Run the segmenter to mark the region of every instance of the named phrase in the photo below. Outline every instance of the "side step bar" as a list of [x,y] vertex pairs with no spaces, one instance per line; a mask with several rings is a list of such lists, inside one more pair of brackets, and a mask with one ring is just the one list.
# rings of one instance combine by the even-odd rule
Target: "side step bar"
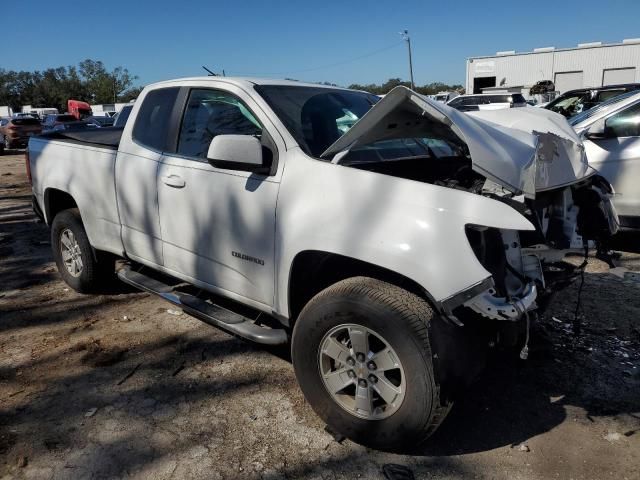
[[173,287],[142,273],[134,271],[130,266],[124,266],[116,272],[120,280],[138,289],[152,293],[177,306],[187,313],[213,326],[256,343],[275,346],[287,344],[288,339],[285,329],[273,329],[260,326],[248,318],[217,305],[209,303],[193,295],[174,291]]

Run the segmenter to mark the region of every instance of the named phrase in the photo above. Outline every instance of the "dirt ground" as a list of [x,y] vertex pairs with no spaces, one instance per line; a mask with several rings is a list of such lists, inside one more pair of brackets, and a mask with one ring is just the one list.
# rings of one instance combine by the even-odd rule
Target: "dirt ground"
[[[610,272],[603,263],[592,259],[587,271],[582,296],[584,330],[576,339],[570,331],[578,288],[576,284],[557,297],[547,314],[533,328],[529,361],[519,362],[498,356],[478,383],[457,404],[437,434],[427,444],[403,455],[374,451],[345,440],[341,444],[328,434],[303,398],[286,355],[241,341],[177,312],[160,299],[119,286],[108,295],[86,296],[71,291],[59,278],[51,256],[48,230],[32,214],[22,154],[0,157],[0,479],[117,478],[190,479],[383,479],[382,466],[391,462],[409,467],[418,479],[442,478],[515,479],[640,479],[640,272],[640,255],[625,253],[620,267]],[[640,239],[624,238],[625,248],[640,247]]]

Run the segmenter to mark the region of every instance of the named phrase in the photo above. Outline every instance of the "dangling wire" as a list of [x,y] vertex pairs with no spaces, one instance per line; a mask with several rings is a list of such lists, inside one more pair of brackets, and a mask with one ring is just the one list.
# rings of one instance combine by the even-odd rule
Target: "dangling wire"
[[580,266],[579,265],[581,279],[578,291],[576,307],[574,312],[573,329],[574,336],[580,335],[581,331],[581,323],[579,315],[581,304],[581,296],[584,284],[584,276],[586,267],[588,263],[588,254],[589,252],[588,243],[585,243],[584,248],[584,260]]
[[528,346],[529,342],[530,330],[530,321],[529,314],[525,309],[524,313],[526,321],[526,333],[525,342],[523,347],[520,352],[520,359],[525,360],[529,359],[528,358],[529,352]]

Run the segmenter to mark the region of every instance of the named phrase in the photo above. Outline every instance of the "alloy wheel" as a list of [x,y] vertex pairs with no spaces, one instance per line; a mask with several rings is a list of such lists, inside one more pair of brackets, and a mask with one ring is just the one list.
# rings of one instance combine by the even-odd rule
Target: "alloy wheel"
[[332,328],[324,337],[320,344],[318,359],[320,373],[325,387],[336,403],[352,415],[369,420],[379,420],[389,417],[399,409],[404,399],[406,391],[406,380],[402,365],[396,352],[382,336],[370,329],[356,324],[343,324]]
[[79,277],[81,274],[83,269],[83,265],[80,246],[77,241],[73,232],[69,229],[64,229],[60,235],[60,246],[62,259],[66,269],[74,277]]

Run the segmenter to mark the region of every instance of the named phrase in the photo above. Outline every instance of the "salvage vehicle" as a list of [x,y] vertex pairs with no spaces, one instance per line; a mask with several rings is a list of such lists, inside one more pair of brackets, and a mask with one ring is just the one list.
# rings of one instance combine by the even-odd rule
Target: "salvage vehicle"
[[446,103],[447,105],[460,111],[472,111],[495,110],[518,107],[527,107],[526,101],[522,94],[475,94],[461,95]]
[[613,202],[620,216],[621,227],[634,230],[640,229],[640,91],[632,91],[614,98],[570,119],[569,123],[583,137],[586,154],[590,164],[594,168],[611,183],[615,192]]
[[85,117],[83,121],[87,123],[95,126],[100,128],[113,126],[115,121],[113,117],[106,115],[96,116]]
[[44,132],[64,129],[65,124],[74,123],[78,121],[73,115],[67,114],[49,114],[44,117],[42,121],[42,128]]
[[631,91],[638,91],[640,88],[640,83],[632,83],[628,84],[610,85],[600,87],[582,88],[568,91],[557,97],[552,101],[545,105],[544,108],[560,114],[568,118],[572,117],[588,110],[610,99]]
[[24,116],[26,117],[20,117],[4,118],[0,119],[0,156],[6,151],[14,148],[23,148],[27,146],[29,138],[42,132],[42,128],[38,119]]
[[433,99],[434,100],[442,103],[446,103],[451,100],[461,95],[457,92],[453,91],[454,92],[450,92],[442,91],[444,92],[439,92],[436,94],[429,97]]
[[491,345],[509,345],[526,358],[529,323],[554,293],[578,276],[581,269],[563,261],[565,255],[606,240],[617,228],[617,216],[608,196],[609,185],[588,166],[580,138],[558,115],[538,109],[529,133],[519,121],[514,129],[462,113],[400,86],[381,99],[370,93],[290,81],[206,77],[169,81],[147,86],[134,105],[125,127],[81,132],[58,132],[30,140],[27,163],[34,194],[34,209],[51,228],[53,254],[62,279],[79,292],[93,292],[116,271],[121,281],[156,294],[194,316],[239,337],[267,345],[290,345],[294,371],[306,399],[331,429],[361,443],[379,448],[397,448],[425,440],[443,421],[457,396],[477,374]]

